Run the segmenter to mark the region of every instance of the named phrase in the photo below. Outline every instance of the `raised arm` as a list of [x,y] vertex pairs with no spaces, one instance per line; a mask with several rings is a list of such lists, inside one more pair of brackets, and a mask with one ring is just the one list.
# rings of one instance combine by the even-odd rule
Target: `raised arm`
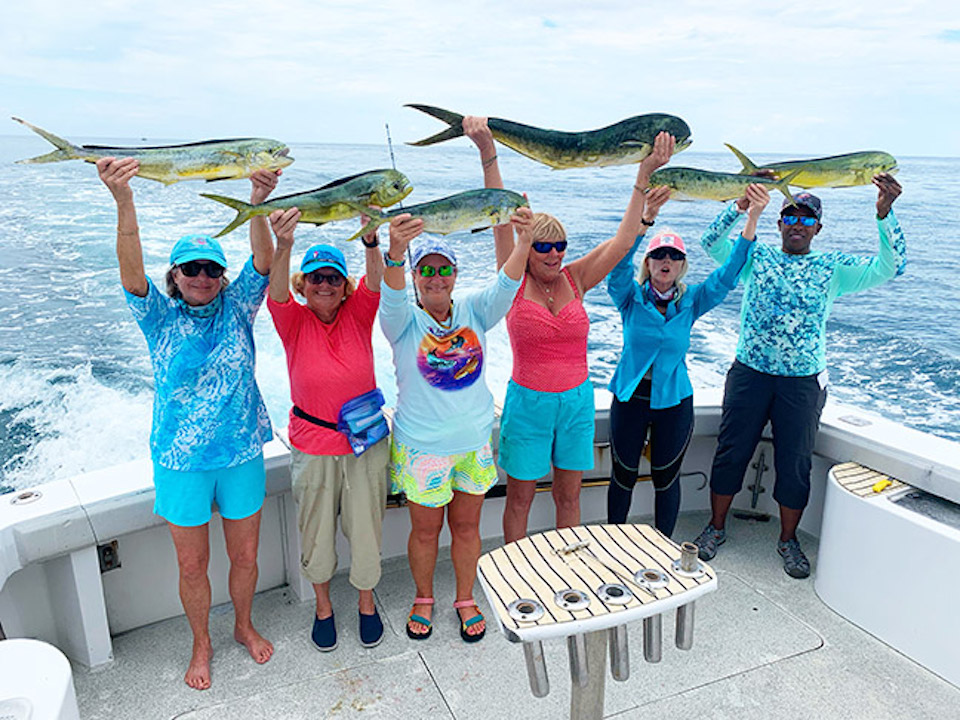
[[[472,140],[479,150],[484,178],[484,187],[502,189],[504,186],[499,168],[497,151],[495,143],[485,117],[465,116],[462,122],[464,134]],[[499,271],[514,250],[514,232],[511,224],[493,227],[496,258],[496,266]]]
[[511,235],[515,227],[517,232],[517,240],[513,249],[507,260],[503,265],[504,273],[513,280],[520,280],[525,270],[530,248],[532,244],[532,235],[533,213],[529,206],[519,207],[510,220],[511,226]]
[[133,194],[128,181],[139,171],[139,161],[134,158],[117,158],[107,157],[99,160],[96,164],[100,178],[113,195],[117,208],[117,239],[116,250],[119,264],[122,286],[132,294],[144,298],[149,290],[143,263],[143,258]]
[[[250,241],[254,267],[262,276],[270,272],[273,259],[273,246],[267,221],[264,216],[256,216],[250,220]],[[274,172],[262,169],[254,172],[251,176],[251,204],[256,205],[265,201],[276,187],[282,170],[278,169]]]
[[290,298],[289,283],[291,254],[294,243],[294,232],[301,214],[297,208],[290,208],[285,211],[277,210],[271,214],[269,220],[277,241],[277,245],[270,268],[269,293],[271,300],[282,304],[287,302]]
[[[378,232],[376,228],[360,238],[365,249],[365,266],[366,286],[372,293],[379,293],[381,282],[383,278],[385,266],[383,254],[379,246]],[[365,226],[370,218],[364,215],[360,215],[361,226]]]
[[422,233],[423,225],[422,219],[414,218],[407,212],[390,219],[390,244],[385,265],[383,280],[389,287],[395,290],[403,290],[405,286],[404,264],[406,260],[406,252],[411,241]]
[[651,191],[649,187],[649,179],[654,170],[667,163],[675,148],[675,138],[664,131],[656,137],[652,153],[640,163],[630,199],[615,236],[599,245],[583,257],[569,264],[568,268],[579,288],[585,293],[603,280],[633,246],[638,236],[644,234],[647,228],[652,226],[660,209],[669,197],[669,188],[659,187]]

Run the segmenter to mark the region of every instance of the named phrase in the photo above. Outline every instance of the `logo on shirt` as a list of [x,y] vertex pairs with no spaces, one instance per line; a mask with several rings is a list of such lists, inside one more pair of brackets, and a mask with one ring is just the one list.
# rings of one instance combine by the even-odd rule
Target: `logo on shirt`
[[483,350],[476,334],[470,327],[462,327],[451,331],[449,334],[438,336],[428,333],[424,336],[418,351],[417,364],[422,376],[432,386],[445,391],[462,389],[471,385],[479,378],[483,362]]

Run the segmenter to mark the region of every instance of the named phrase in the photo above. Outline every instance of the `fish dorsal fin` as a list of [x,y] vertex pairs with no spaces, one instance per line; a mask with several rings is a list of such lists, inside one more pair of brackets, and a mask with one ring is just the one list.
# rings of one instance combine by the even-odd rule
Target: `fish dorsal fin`
[[741,174],[754,174],[759,169],[758,166],[743,153],[735,147],[728,143],[724,143],[726,147],[731,150],[742,164],[742,169]]
[[318,188],[318,190],[327,189],[341,185],[353,180],[364,175],[386,172],[384,169],[378,169],[376,170],[366,171],[342,178],[336,179]]

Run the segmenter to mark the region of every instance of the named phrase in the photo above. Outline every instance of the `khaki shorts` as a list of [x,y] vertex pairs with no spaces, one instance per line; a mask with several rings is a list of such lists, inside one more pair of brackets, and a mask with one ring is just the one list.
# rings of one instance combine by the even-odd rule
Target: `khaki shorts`
[[387,467],[390,444],[389,439],[383,439],[360,456],[348,455],[318,456],[291,449],[292,492],[297,504],[297,517],[301,540],[301,572],[311,583],[320,584],[329,581],[337,569],[336,537],[337,515],[341,517],[341,529],[350,543],[351,559],[349,582],[359,590],[374,589],[381,576],[380,557],[383,518],[387,494]]

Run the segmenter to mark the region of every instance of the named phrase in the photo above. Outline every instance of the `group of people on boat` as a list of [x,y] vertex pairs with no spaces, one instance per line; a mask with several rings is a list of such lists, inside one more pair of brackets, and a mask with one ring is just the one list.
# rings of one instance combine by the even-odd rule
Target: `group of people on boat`
[[[163,293],[145,275],[131,180],[138,170],[135,158],[103,158],[96,166],[118,205],[117,252],[126,300],[147,341],[156,379],[151,440],[157,514],[168,522],[180,567],[180,596],[195,639],[185,682],[197,690],[211,686],[209,528],[214,502],[221,517],[230,565],[229,588],[236,612],[235,635],[259,664],[269,660],[274,648],[251,624],[261,507],[266,493],[262,447],[271,436],[271,425],[254,376],[253,320],[264,299],[287,355],[292,404],[288,429],[291,476],[301,540],[301,571],[317,596],[310,641],[322,652],[338,647],[329,583],[338,566],[335,539],[338,518],[351,550],[350,582],[358,591],[359,641],[368,648],[380,643],[384,630],[373,593],[381,574],[382,523],[388,492],[404,493],[411,523],[407,554],[416,591],[405,633],[415,641],[433,634],[434,574],[444,520],[449,529],[460,637],[470,644],[485,636],[485,620],[472,595],[481,545],[479,526],[483,499],[502,469],[508,480],[502,527],[505,543],[524,538],[537,480],[551,474],[557,528],[578,525],[581,475],[593,467],[595,407],[587,357],[589,320],[581,298],[604,280],[623,320],[623,351],[611,382],[610,428],[613,466],[608,493],[608,522],[626,522],[645,444],[655,491],[654,523],[667,537],[673,533],[680,504],[680,470],[693,430],[693,390],[685,363],[693,323],[742,281],[745,286],[737,357],[727,376],[719,441],[711,478],[712,519],[696,541],[702,558],[711,559],[725,539],[725,517],[767,420],[772,422],[782,530],[778,550],[791,577],[810,574],[795,532],[808,497],[812,444],[826,395],[825,322],[836,296],[873,287],[903,271],[904,238],[891,208],[901,186],[886,173],[875,177],[880,250],[875,258],[810,250],[823,218],[820,199],[804,191],[783,204],[780,215],[781,248],[755,242],[758,221],[770,198],[763,184],[753,184],[720,214],[703,235],[703,247],[720,266],[699,285],[683,284],[689,257],[683,238],[666,228],[648,237],[671,191],[649,186],[650,174],[670,159],[676,139],[662,132],[638,171],[617,234],[565,265],[568,240],[560,220],[524,206],[494,232],[497,278],[480,292],[452,296],[461,268],[452,242],[422,235],[423,221],[404,213],[391,220],[385,253],[375,230],[364,236],[365,275],[354,281],[341,250],[325,243],[309,247],[291,277],[297,208],[250,220],[251,256],[231,283],[223,250],[211,236],[188,235],[173,245]],[[505,316],[514,363],[501,416],[498,459],[493,453],[494,401],[485,381],[486,333]],[[380,414],[371,334],[377,315],[392,350],[399,392],[389,436]],[[493,137],[484,118],[464,117],[463,129],[479,150],[485,187],[503,188]],[[252,177],[251,203],[263,202],[277,185],[280,172],[257,171]],[[729,237],[742,215],[747,223],[735,240]],[[408,256],[414,293],[405,287]]]

